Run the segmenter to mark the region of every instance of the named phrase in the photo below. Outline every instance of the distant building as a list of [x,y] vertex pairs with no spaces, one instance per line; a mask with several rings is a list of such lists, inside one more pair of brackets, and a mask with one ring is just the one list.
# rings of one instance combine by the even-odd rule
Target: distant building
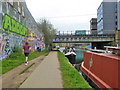
[[120,0],[119,0],[117,4],[117,20],[118,22],[117,29],[120,30]]
[[118,42],[119,48],[120,46],[120,34],[119,36],[120,30],[120,0],[119,0],[117,4],[117,14],[118,26],[118,32],[119,30],[118,36],[118,40],[119,38]]
[[117,15],[117,2],[102,2],[97,10],[97,28],[98,34],[115,34],[115,30],[117,30],[118,29],[117,24],[118,24]]
[[92,34],[97,34],[97,18],[92,18],[90,21],[90,29]]

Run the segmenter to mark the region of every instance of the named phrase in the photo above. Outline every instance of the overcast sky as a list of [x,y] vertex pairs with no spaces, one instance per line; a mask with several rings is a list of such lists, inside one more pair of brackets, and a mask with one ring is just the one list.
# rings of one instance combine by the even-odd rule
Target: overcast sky
[[51,22],[58,31],[67,31],[84,30],[89,30],[90,28],[90,19],[92,18],[96,18],[97,16],[97,9],[103,0],[26,0],[27,6],[31,13],[37,22],[38,21],[40,20],[38,19],[45,18]]

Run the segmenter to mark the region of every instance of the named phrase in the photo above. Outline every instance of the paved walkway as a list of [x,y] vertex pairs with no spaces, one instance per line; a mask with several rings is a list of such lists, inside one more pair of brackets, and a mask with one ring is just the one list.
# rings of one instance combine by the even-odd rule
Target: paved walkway
[[[25,63],[21,64],[23,65],[20,65],[17,67],[2,75],[2,78],[0,78],[0,81],[2,81],[2,88],[15,88],[19,86],[21,82],[23,82],[26,78],[30,76],[33,71],[41,64],[39,63],[43,63],[42,62],[46,56],[45,55],[41,55],[41,56],[29,61],[28,62],[28,66],[25,66]],[[34,62],[35,64],[26,71],[24,73],[20,74],[22,72],[28,67],[33,64]]]
[[63,88],[63,84],[62,75],[60,68],[60,66],[57,55],[57,52],[50,52],[50,53],[42,62],[33,72],[28,78],[20,87],[21,88]]

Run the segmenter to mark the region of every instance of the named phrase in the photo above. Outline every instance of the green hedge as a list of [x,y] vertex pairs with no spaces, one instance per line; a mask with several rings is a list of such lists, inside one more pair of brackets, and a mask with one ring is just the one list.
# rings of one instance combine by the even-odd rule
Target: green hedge
[[67,62],[69,62],[67,58],[65,57],[63,53],[59,52],[58,51],[58,56],[60,63],[63,77],[64,83],[64,88],[91,88],[89,85],[83,78],[76,69],[71,66],[72,65]]

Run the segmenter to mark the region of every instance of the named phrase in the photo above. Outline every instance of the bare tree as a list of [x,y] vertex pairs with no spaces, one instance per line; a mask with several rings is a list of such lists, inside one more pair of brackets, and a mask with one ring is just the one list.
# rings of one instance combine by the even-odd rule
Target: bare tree
[[53,39],[56,33],[56,29],[54,29],[53,25],[48,21],[45,19],[41,19],[38,23],[38,28],[39,32],[42,32],[44,36],[45,45],[47,50],[51,48],[50,46],[52,45]]

